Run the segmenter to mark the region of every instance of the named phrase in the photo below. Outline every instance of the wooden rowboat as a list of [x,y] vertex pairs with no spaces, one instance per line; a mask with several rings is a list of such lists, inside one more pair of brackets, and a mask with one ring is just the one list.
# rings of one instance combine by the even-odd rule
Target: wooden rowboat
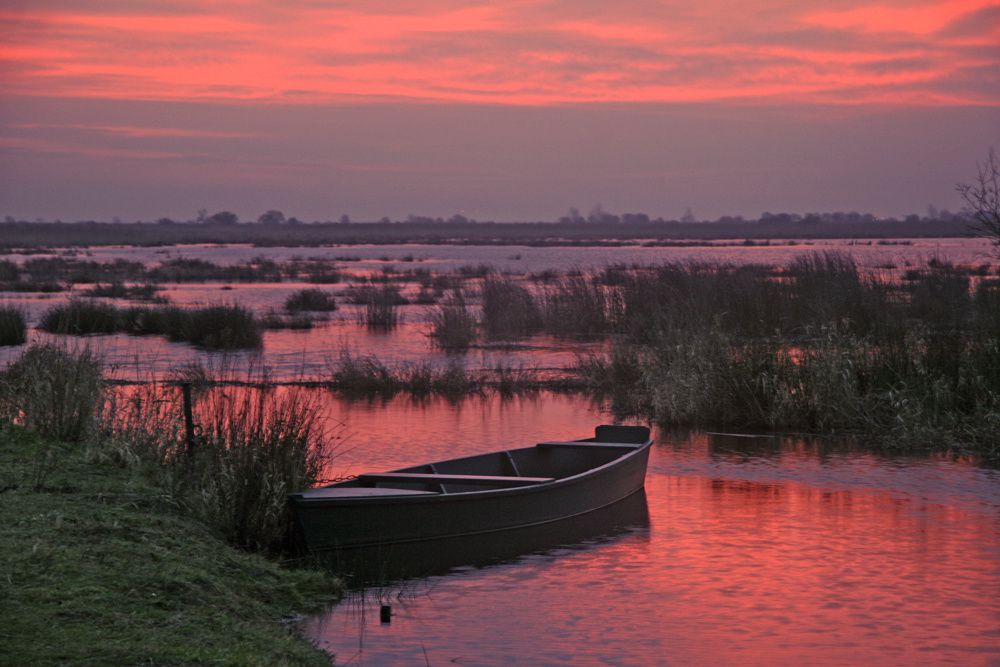
[[307,549],[314,552],[351,550],[448,539],[519,529],[583,516],[628,498],[643,488],[651,442],[648,428],[631,426],[597,426],[594,437],[579,440],[541,442],[534,446],[441,461],[382,473],[364,473],[351,480],[292,494],[290,499],[297,530]]

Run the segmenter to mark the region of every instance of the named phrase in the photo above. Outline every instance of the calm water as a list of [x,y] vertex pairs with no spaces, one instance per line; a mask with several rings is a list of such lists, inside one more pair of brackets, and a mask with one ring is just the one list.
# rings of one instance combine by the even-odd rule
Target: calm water
[[[698,247],[554,247],[422,245],[418,244],[305,247],[257,247],[242,244],[177,246],[167,248],[118,246],[90,248],[79,253],[79,258],[105,261],[123,259],[151,264],[177,257],[205,259],[220,264],[234,264],[260,257],[281,261],[297,258],[318,259],[352,258],[358,260],[341,264],[344,268],[355,270],[378,270],[387,263],[400,269],[425,268],[437,271],[449,271],[463,265],[489,264],[501,270],[531,272],[552,269],[563,271],[576,268],[584,270],[616,263],[653,264],[668,261],[701,261],[712,262],[782,264],[799,255],[820,251],[841,251],[849,253],[864,267],[874,267],[889,261],[898,265],[922,265],[932,258],[946,259],[959,264],[991,263],[991,247],[988,240],[981,238],[918,238],[903,240],[908,245],[878,245],[875,241],[847,239],[801,240],[794,245],[782,245],[784,241],[774,241],[775,245]],[[11,260],[22,261],[28,257],[12,255]]]
[[[626,518],[619,526],[597,525],[594,534],[550,545],[497,565],[459,568],[441,575],[355,594],[306,626],[307,635],[336,655],[337,664],[402,665],[582,664],[647,665],[675,664],[1000,665],[1000,473],[963,462],[923,458],[888,458],[789,439],[658,434],[646,482],[647,519]],[[363,472],[549,439],[583,435],[602,419],[599,408],[582,399],[544,394],[532,399],[479,399],[455,405],[400,398],[387,403],[333,404],[354,432],[337,472]],[[392,603],[395,615],[389,626],[378,623],[378,604]]]

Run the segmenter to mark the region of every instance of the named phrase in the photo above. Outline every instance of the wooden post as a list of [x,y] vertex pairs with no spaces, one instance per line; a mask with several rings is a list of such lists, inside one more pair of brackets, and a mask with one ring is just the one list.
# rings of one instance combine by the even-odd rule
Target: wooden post
[[195,445],[195,427],[193,419],[192,392],[192,385],[188,382],[181,384],[183,396],[183,405],[185,425],[185,430],[186,452],[188,456],[192,455]]

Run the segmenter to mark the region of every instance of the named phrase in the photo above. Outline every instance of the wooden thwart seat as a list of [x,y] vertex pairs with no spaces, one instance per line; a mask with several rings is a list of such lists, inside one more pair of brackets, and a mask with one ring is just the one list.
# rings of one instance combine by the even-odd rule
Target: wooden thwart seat
[[638,449],[642,447],[642,443],[605,442],[585,441],[548,441],[537,443],[536,447],[547,448],[565,447],[602,449],[603,448],[626,449]]
[[358,480],[365,483],[390,482],[420,482],[441,484],[442,483],[507,487],[527,486],[555,481],[553,477],[501,476],[424,473],[388,473],[365,473],[357,476]]

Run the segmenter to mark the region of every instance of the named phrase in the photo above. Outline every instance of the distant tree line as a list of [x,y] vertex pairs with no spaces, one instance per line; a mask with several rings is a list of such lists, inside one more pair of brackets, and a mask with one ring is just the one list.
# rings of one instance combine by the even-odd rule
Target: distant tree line
[[[722,216],[713,220],[696,218],[690,208],[678,219],[656,218],[641,212],[616,214],[605,210],[601,205],[596,205],[584,216],[577,207],[570,208],[567,214],[559,217],[556,223],[566,225],[654,225],[715,224],[736,225],[745,224],[790,225],[841,224],[896,223],[962,223],[985,226],[981,209],[967,208],[957,213],[929,206],[925,215],[911,214],[901,218],[891,217],[877,217],[870,213],[848,212],[773,213],[765,211],[756,219],[739,216]],[[292,226],[306,224],[301,220],[272,208],[259,215],[255,220],[241,220],[233,211],[223,210],[210,214],[203,208],[193,220],[178,220],[162,216],[154,222],[160,225],[197,225],[230,226],[255,223],[264,226]],[[375,222],[381,224],[447,225],[494,224],[494,221],[481,221],[457,213],[449,217],[435,217],[412,214],[398,221],[385,216]],[[312,225],[352,224],[351,218],[345,214],[336,221],[312,221]],[[7,215],[2,222],[8,224],[32,222]],[[972,190],[965,190],[962,196],[971,196]],[[40,223],[51,222],[40,218],[33,221]],[[116,224],[123,223],[116,217],[112,222]],[[100,221],[82,220],[81,222],[94,223]],[[539,221],[523,221],[534,223]]]

